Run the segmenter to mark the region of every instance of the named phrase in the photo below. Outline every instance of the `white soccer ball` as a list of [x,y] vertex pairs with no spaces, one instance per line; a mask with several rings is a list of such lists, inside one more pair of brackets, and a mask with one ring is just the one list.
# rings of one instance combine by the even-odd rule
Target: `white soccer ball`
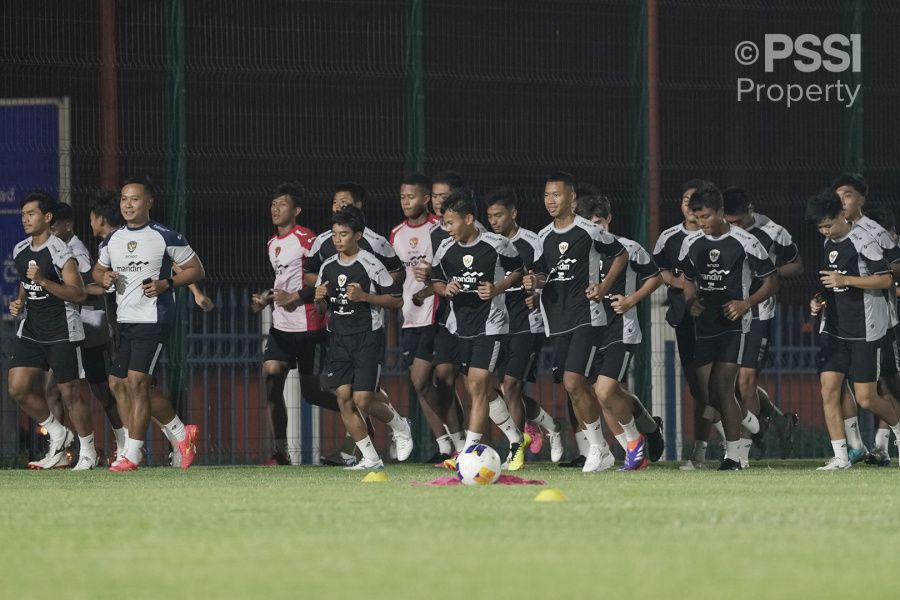
[[468,447],[457,456],[456,469],[458,478],[464,485],[488,485],[493,484],[498,480],[501,470],[501,459],[497,452],[489,446],[482,444],[477,444]]

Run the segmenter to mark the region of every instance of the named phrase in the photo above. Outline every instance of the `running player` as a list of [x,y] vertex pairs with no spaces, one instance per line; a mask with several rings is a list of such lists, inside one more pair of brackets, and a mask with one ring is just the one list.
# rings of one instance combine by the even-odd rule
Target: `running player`
[[[202,263],[182,235],[150,219],[150,211],[155,201],[150,180],[138,178],[125,181],[121,194],[120,209],[126,225],[112,232],[101,244],[99,259],[92,272],[93,280],[105,289],[116,285],[118,340],[110,370],[110,387],[115,391],[114,378],[120,385],[124,382],[131,410],[122,417],[129,434],[123,455],[110,467],[111,471],[136,471],[141,461],[145,437],[151,414],[161,422],[175,441],[181,457],[181,467],[187,470],[195,456],[198,429],[197,425],[185,425],[175,414],[168,399],[161,395],[152,394],[153,373],[166,342],[168,331],[174,316],[174,288],[199,281],[206,275]],[[157,396],[164,406],[151,404],[151,396]],[[171,271],[174,264],[181,269],[176,274]]]
[[[563,449],[560,426],[534,399],[524,394],[525,383],[535,383],[538,358],[545,336],[542,316],[538,307],[531,309],[525,304],[528,295],[520,284],[506,291],[505,299],[509,320],[509,332],[504,341],[503,363],[498,371],[502,376],[502,391],[510,416],[518,429],[529,433],[531,440],[530,451],[536,454],[542,450],[542,431],[531,423],[536,423],[547,431],[551,449],[551,461],[557,463],[562,459]],[[506,238],[516,247],[526,272],[532,271],[536,260],[540,257],[541,245],[537,234],[517,224],[518,204],[516,193],[512,188],[504,187],[487,194],[485,201],[488,222],[493,232]],[[515,462],[511,456],[509,470],[519,470],[525,462]]]
[[[775,416],[784,421],[780,430],[791,433],[798,417],[792,413],[785,419],[784,414],[772,404],[766,391],[760,386],[759,375],[767,361],[769,345],[772,335],[772,325],[777,301],[774,295],[752,309],[752,321],[738,378],[738,392],[742,402],[750,411],[761,416],[759,433],[753,436],[753,442],[760,446],[761,456],[765,448],[765,437],[769,418]],[[787,230],[764,215],[755,212],[744,189],[734,186],[723,190],[724,218],[733,226],[739,227],[755,236],[766,251],[775,265],[779,280],[800,276],[804,270],[798,248]],[[741,446],[740,458],[743,468],[749,467],[750,441],[744,441]],[[751,289],[752,294],[759,285],[758,281]],[[749,434],[745,433],[744,440],[748,440]]]
[[30,469],[50,469],[63,465],[67,446],[73,441],[71,432],[52,415],[44,395],[45,371],[53,369],[63,404],[80,440],[79,458],[73,470],[89,470],[98,465],[89,407],[80,395],[79,381],[82,375],[81,343],[84,335],[78,304],[86,299],[83,282],[78,271],[77,262],[66,243],[51,234],[51,226],[57,206],[56,200],[44,192],[30,192],[21,202],[23,229],[28,237],[13,248],[13,260],[21,281],[18,297],[9,304],[10,313],[14,316],[23,316],[10,350],[9,392],[26,414],[46,429],[51,440],[45,458],[28,464]]
[[328,327],[330,332],[326,372],[322,383],[335,390],[343,422],[362,454],[362,461],[346,468],[352,470],[380,470],[385,467],[375,448],[358,409],[385,423],[392,431],[400,462],[408,459],[414,447],[409,423],[377,392],[385,351],[384,309],[400,309],[403,303],[400,288],[377,257],[359,246],[366,226],[361,210],[353,206],[348,206],[332,216],[333,244],[337,253],[325,260],[320,270],[315,290],[315,299],[321,310],[329,313]]
[[849,469],[852,465],[848,452],[841,406],[841,395],[846,379],[851,379],[856,402],[887,422],[900,440],[900,422],[897,402],[890,398],[882,398],[877,391],[882,340],[889,326],[888,303],[883,291],[891,288],[893,277],[880,245],[866,229],[852,224],[845,218],[841,198],[831,189],[809,199],[805,214],[825,238],[823,268],[819,273],[824,290],[809,303],[813,315],[822,313],[819,364],[821,390],[826,421],[835,457],[817,470],[828,471]]
[[[541,290],[540,301],[546,336],[552,338],[555,365],[562,373],[563,384],[571,399],[578,420],[585,425],[584,434],[588,446],[582,472],[604,471],[612,467],[614,459],[603,434],[601,409],[589,381],[600,335],[599,326],[606,325],[602,303],[594,302],[588,298],[602,298],[608,294],[613,283],[624,270],[628,260],[624,247],[609,233],[574,213],[576,196],[573,177],[569,173],[557,172],[548,177],[544,191],[544,206],[554,221],[539,233],[542,253],[535,266],[535,273],[529,273],[522,280],[526,291]],[[607,279],[599,283],[600,261],[611,261]]]
[[[695,356],[701,397],[721,414],[726,440],[726,453],[719,470],[740,470],[741,427],[753,434],[760,430],[756,415],[742,407],[735,395],[738,374],[752,319],[752,308],[769,298],[775,291],[775,268],[766,251],[754,236],[737,227],[733,227],[725,220],[722,194],[712,183],[702,182],[691,197],[689,207],[697,218],[703,235],[685,237],[680,255],[680,264],[685,280],[684,289],[686,305],[695,319],[697,338]],[[753,285],[756,279],[761,285]]]

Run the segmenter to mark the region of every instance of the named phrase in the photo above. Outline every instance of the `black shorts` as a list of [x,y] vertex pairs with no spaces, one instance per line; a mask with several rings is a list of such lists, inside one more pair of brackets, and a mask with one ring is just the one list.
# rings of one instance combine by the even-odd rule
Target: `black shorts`
[[542,333],[536,334],[527,332],[513,335],[507,335],[504,340],[504,347],[502,353],[502,361],[497,373],[525,382],[535,382],[538,359],[545,337]]
[[591,379],[595,381],[598,377],[602,376],[622,382],[624,382],[627,375],[629,365],[637,345],[635,344],[626,344],[621,341],[617,341],[598,349],[595,355],[592,375]]
[[697,338],[694,359],[695,368],[714,363],[729,363],[739,365],[743,364],[748,335],[736,330],[708,338]]
[[129,370],[152,375],[161,357],[163,350],[167,343],[168,330],[166,326],[158,324],[136,323],[118,323],[118,345],[109,370],[110,375],[122,379],[127,378]]
[[741,367],[760,371],[768,365],[769,349],[770,345],[773,319],[762,320],[758,319],[754,319],[751,324],[750,331],[747,336]]
[[882,349],[882,340],[872,342],[843,340],[824,333],[820,338],[820,350],[818,362],[818,370],[820,374],[824,372],[835,372],[842,373],[855,383],[873,383],[879,380]]
[[324,363],[326,332],[321,330],[302,332],[285,332],[272,327],[269,331],[269,335],[263,355],[263,361],[276,361],[288,364],[288,369],[297,368],[300,374],[305,375],[315,374],[322,371]]
[[89,383],[96,384],[106,383],[107,381],[109,366],[109,361],[107,349],[107,345],[100,345],[86,348],[82,348],[82,357],[84,377]]
[[434,365],[449,363],[458,364],[462,363],[460,352],[460,339],[454,334],[449,332],[446,327],[438,326],[435,333],[433,349],[434,349]]
[[40,344],[31,340],[17,337],[13,339],[10,345],[9,369],[20,367],[40,369],[44,371],[53,370],[55,381],[59,383],[66,383],[83,377],[82,351],[79,342],[64,341],[47,344]]
[[503,345],[504,335],[484,335],[475,338],[465,339],[460,339],[460,352],[462,359],[460,363],[460,370],[465,374],[470,368],[481,369],[497,374],[503,357]]
[[551,342],[553,350],[553,362],[554,378],[561,382],[564,372],[571,372],[590,378],[593,372],[593,362],[604,333],[603,327],[583,326],[569,333],[551,337]]
[[900,326],[896,328],[889,328],[886,335],[882,338],[881,361],[880,375],[883,377],[892,376],[900,372],[900,348],[898,348],[897,335],[897,330]]
[[402,355],[407,366],[411,366],[415,359],[423,360],[429,363],[433,362],[435,354],[435,338],[437,331],[437,325],[419,326],[401,329],[401,345]]
[[329,334],[329,344],[322,382],[323,387],[334,389],[343,385],[351,385],[354,392],[374,392],[378,389],[385,353],[385,333],[383,329],[352,335]]
[[688,313],[683,319],[675,328],[676,341],[680,362],[683,368],[693,368],[695,365],[696,334],[694,320]]

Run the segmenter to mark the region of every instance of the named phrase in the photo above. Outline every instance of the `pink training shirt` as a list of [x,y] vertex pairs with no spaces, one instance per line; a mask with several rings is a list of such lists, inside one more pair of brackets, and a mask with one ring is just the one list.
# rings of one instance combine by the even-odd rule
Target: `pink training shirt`
[[415,305],[411,299],[414,294],[425,287],[423,283],[416,281],[413,269],[421,262],[431,263],[434,253],[431,232],[433,228],[440,227],[440,221],[436,216],[430,215],[427,221],[419,225],[410,225],[407,219],[392,229],[390,236],[390,242],[399,258],[402,262],[406,271],[406,276],[403,286],[403,297],[404,303],[402,308],[403,328],[423,327],[434,324],[437,306],[436,297],[432,296],[426,299],[420,307]]
[[[316,237],[312,231],[296,224],[288,233],[282,236],[274,235],[267,243],[268,256],[276,275],[273,288],[294,292],[306,287],[303,278],[303,266],[310,254],[310,250]],[[287,332],[304,332],[324,329],[325,325],[324,318],[317,310],[314,303],[297,305],[292,311],[273,305],[273,325],[276,330]]]

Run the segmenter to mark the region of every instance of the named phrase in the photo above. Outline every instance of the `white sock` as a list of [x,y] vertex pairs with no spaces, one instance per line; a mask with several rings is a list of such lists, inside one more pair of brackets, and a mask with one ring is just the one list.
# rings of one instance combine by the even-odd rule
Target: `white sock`
[[730,441],[726,440],[725,444],[726,448],[725,458],[735,461],[740,462],[740,450],[741,442],[740,440],[734,441]]
[[55,419],[51,412],[49,417],[44,421],[39,424],[48,432],[51,439],[56,440],[62,439],[65,436],[66,430],[65,426]]
[[449,433],[454,452],[462,452],[465,447],[465,434],[461,431],[453,432]]
[[846,438],[846,442],[851,449],[862,449],[864,445],[859,432],[858,417],[855,416],[844,420],[844,427]]
[[177,442],[178,441],[183,441],[186,437],[185,427],[183,423],[179,417],[175,416],[173,420],[169,423],[164,425],[164,428],[173,434]]
[[467,432],[464,445],[464,449],[467,449],[472,446],[480,443],[482,438],[482,434],[470,431]]
[[546,431],[552,433],[559,433],[559,428],[551,416],[541,407],[537,418],[532,420]]
[[900,421],[898,421],[898,423],[892,426],[891,427],[891,431],[892,430],[898,442],[900,442]]
[[378,462],[380,458],[369,436],[367,436],[355,444],[359,449],[364,459],[369,462]]
[[126,441],[124,453],[124,457],[136,465],[140,464],[142,456],[142,449],[144,445],[144,440],[136,440],[129,437]]
[[408,424],[392,406],[388,405],[393,416],[387,424],[390,429],[395,433],[406,434],[407,430]]
[[584,432],[590,446],[598,446],[602,448],[608,448],[608,445],[604,437],[602,429],[602,417],[593,422],[585,424],[585,428]]
[[739,456],[741,461],[742,461],[742,465],[749,462],[749,456],[752,446],[752,439],[741,439],[740,442]]
[[753,413],[748,411],[747,415],[742,421],[742,427],[752,434],[758,433],[760,428],[759,422],[757,418]]
[[615,435],[614,436],[617,442],[619,443],[620,447],[627,452],[628,446],[628,440],[626,439],[626,435],[623,431],[623,433]]
[[439,452],[442,454],[450,455],[452,451],[452,446],[449,434],[445,434],[435,439],[438,445]]
[[889,429],[879,428],[876,433],[875,440],[875,449],[884,452],[888,452],[888,448],[891,430]]
[[706,454],[708,443],[705,441],[695,440],[694,445],[692,456],[692,460],[699,462],[702,462],[706,460]]
[[580,456],[586,457],[589,451],[590,444],[583,430],[575,433],[576,442]]
[[92,433],[87,436],[83,437],[79,436],[80,448],[80,452],[79,456],[85,456],[96,457],[96,449],[94,445],[94,434]]
[[635,441],[639,439],[641,435],[637,427],[634,419],[633,418],[627,423],[620,423],[624,431],[625,441],[630,442]]
[[125,442],[127,438],[127,429],[123,427],[118,429],[113,428],[114,436],[116,441],[117,455],[120,455],[124,448]]
[[505,435],[510,443],[522,443],[524,438],[521,432],[512,420],[505,402],[503,399],[498,397],[493,400],[489,403],[489,414],[491,419]]
[[712,422],[712,424],[716,431],[720,436],[722,440],[726,440],[724,428],[720,419],[719,421]]
[[848,451],[847,442],[844,438],[840,440],[835,440],[831,441],[832,446],[835,457],[836,457],[844,462],[849,462],[849,458]]

